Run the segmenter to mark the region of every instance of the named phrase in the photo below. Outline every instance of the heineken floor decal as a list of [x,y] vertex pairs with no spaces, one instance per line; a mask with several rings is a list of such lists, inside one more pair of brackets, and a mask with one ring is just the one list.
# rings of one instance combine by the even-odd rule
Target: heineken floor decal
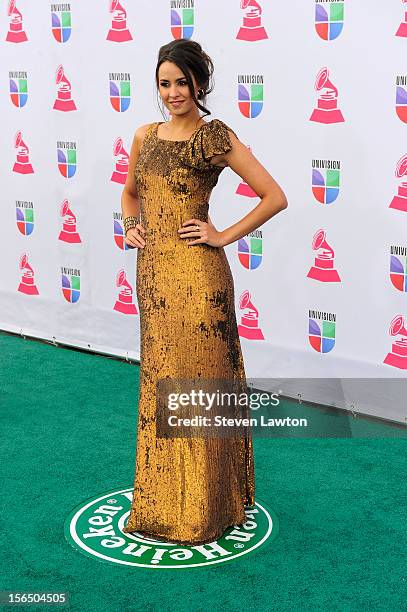
[[254,506],[246,509],[247,522],[243,525],[235,525],[228,528],[219,540],[201,545],[187,546],[161,540],[144,537],[136,532],[124,534],[122,530],[129,514],[133,491],[131,487],[123,489],[110,491],[96,496],[83,502],[73,509],[67,518],[64,527],[66,539],[76,550],[99,561],[146,568],[173,569],[200,567],[234,560],[256,550],[272,541],[278,534],[278,520],[273,511],[262,501],[257,499]]

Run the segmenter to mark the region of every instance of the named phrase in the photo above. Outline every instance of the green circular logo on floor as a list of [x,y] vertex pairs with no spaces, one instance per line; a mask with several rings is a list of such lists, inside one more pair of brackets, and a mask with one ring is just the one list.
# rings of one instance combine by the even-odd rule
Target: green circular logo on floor
[[82,553],[102,561],[125,565],[149,568],[172,569],[199,567],[230,561],[251,553],[275,538],[278,531],[277,517],[264,502],[256,501],[254,506],[246,509],[247,522],[243,525],[229,527],[224,533],[221,538],[210,543],[187,546],[145,537],[135,532],[126,534],[122,531],[130,512],[133,493],[132,487],[108,492],[85,501],[72,510],[65,522],[65,537],[71,545]]

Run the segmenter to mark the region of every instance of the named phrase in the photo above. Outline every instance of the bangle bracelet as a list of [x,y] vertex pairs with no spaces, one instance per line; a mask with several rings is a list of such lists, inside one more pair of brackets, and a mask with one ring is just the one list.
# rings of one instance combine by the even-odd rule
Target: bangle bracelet
[[126,235],[128,230],[135,227],[140,221],[140,217],[133,216],[129,216],[123,219],[123,223],[125,231],[125,235]]

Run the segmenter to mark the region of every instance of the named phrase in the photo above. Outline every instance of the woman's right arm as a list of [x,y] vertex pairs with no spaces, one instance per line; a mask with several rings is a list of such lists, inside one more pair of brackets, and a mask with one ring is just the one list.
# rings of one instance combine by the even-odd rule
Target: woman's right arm
[[[145,135],[150,124],[146,124],[139,127],[136,131],[134,136],[129,159],[128,173],[121,197],[121,206],[123,219],[131,216],[138,217],[140,213],[140,201],[136,186],[134,174],[136,165]],[[139,223],[138,226],[127,231],[125,240],[128,245],[135,247],[144,246],[144,242],[139,233],[137,228],[141,228],[143,232],[145,231]]]

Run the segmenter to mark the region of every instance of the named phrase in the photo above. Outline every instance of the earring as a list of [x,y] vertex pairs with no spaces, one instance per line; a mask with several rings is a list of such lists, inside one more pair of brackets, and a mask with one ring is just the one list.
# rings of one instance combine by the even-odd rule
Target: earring
[[204,91],[202,88],[198,90],[198,96],[201,97],[204,95]]

